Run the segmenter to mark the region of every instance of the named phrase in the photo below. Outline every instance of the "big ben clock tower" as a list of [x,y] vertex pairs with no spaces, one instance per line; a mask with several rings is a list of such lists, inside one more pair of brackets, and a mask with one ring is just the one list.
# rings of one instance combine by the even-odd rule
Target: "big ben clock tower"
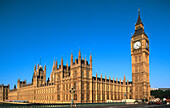
[[141,20],[140,15],[140,10],[138,10],[138,19],[135,25],[135,32],[131,38],[131,49],[132,67],[132,73],[133,91],[133,98],[136,99],[149,99],[150,93],[150,88],[149,71],[149,41],[148,37],[145,33],[144,30],[144,26]]

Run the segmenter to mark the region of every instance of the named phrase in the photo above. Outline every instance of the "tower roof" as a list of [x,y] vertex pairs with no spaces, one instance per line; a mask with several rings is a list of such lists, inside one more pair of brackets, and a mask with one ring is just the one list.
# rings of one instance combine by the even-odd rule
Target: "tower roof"
[[140,9],[138,9],[138,19],[135,25],[137,25],[142,24],[143,26],[143,24],[140,17]]
[[[144,30],[144,26],[143,28],[144,25],[143,24],[140,17],[140,9],[138,9],[138,19],[135,25],[136,26],[138,27],[135,27],[135,32],[132,37],[133,37],[144,34],[147,38],[148,36],[145,34]],[[142,24],[143,25],[142,27],[140,24]],[[138,25],[140,26],[137,26]]]

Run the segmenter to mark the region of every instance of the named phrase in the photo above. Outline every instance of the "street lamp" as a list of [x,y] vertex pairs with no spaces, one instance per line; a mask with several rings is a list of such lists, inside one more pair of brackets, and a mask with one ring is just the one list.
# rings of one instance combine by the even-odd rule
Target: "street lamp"
[[71,104],[72,106],[74,102],[73,99],[73,95],[75,92],[75,88],[74,90],[72,85],[72,88],[70,90],[71,96],[72,94]]
[[126,102],[126,93],[124,94],[125,98],[125,104]]

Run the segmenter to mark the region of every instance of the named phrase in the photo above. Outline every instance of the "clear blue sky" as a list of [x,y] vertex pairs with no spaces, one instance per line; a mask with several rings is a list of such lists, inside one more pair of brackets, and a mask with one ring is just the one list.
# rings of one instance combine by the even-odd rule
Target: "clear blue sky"
[[47,65],[47,77],[49,77],[51,72],[54,58],[57,58],[58,62],[60,63],[62,55],[65,63],[70,62],[71,51],[73,54],[74,58],[78,56],[79,47],[84,58],[86,56],[89,61],[90,52],[92,53],[93,61],[93,75],[97,74],[96,73],[113,77],[123,79],[124,74],[126,75],[127,79],[132,80],[131,65],[131,58],[130,49],[131,33],[134,33],[136,23],[138,14],[138,7],[141,11],[141,18],[144,24],[145,30],[148,35],[150,42],[150,79],[151,87],[170,87],[169,79],[170,73],[170,19],[170,0],[123,0],[125,1],[117,0],[0,0],[0,84],[10,84],[11,88],[16,84],[19,77],[22,80],[27,79],[27,82],[31,82],[34,67],[39,61],[41,56],[42,65]]

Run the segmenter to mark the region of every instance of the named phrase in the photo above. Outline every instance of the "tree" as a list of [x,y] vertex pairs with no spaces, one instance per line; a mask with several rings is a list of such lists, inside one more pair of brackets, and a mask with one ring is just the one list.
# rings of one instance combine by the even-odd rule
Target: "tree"
[[151,90],[151,92],[150,92],[152,96],[154,96],[156,98],[160,98],[161,99],[165,98],[170,99],[170,90]]

